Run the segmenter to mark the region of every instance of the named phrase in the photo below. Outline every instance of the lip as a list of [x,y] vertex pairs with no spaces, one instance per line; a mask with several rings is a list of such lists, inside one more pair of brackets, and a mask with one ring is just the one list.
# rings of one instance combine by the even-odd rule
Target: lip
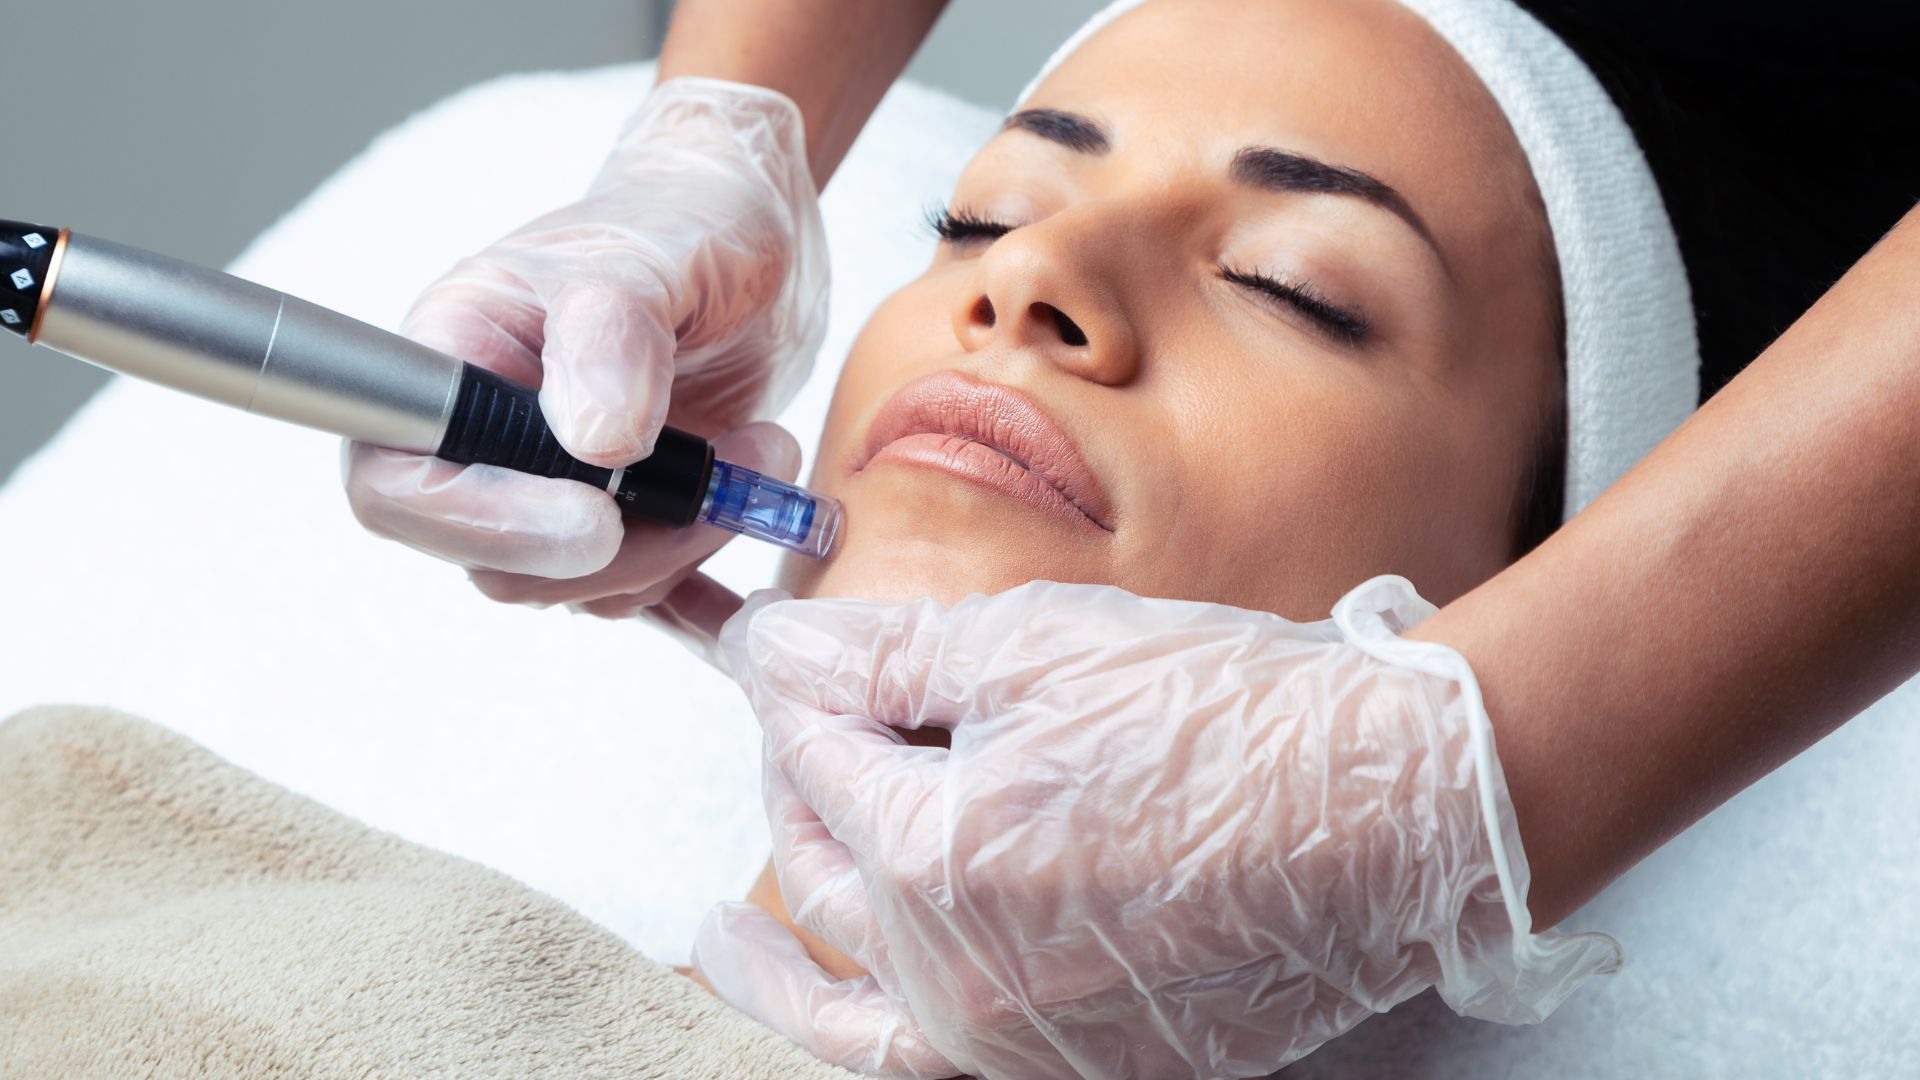
[[899,390],[874,417],[861,450],[850,464],[849,476],[882,459],[937,469],[997,490],[1035,507],[1111,533],[1113,510],[1100,483],[1072,439],[1044,411],[1012,387],[977,381],[956,371],[944,371],[918,379]]

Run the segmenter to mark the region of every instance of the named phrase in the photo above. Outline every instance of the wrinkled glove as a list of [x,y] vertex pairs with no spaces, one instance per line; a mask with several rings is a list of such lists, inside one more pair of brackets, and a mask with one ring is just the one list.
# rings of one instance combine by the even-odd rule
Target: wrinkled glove
[[[793,438],[771,424],[733,431],[784,406],[804,379],[824,332],[828,281],[824,236],[797,106],[776,91],[706,79],[674,79],[653,89],[582,200],[538,219],[459,264],[421,296],[400,329],[422,343],[539,389],[541,409],[560,443],[578,459],[607,467],[624,466],[648,454],[666,421],[718,440],[721,457],[790,481],[800,466]],[[540,605],[570,603],[601,614],[626,615],[666,594],[731,535],[706,526],[675,531],[623,520],[612,497],[590,486],[478,464],[467,466],[350,442],[343,449],[344,480],[354,514],[372,531],[469,568],[482,590],[498,599]]]
[[[1112,587],[1039,582],[944,609],[930,600],[899,606],[849,600],[753,601],[724,629],[721,647],[765,728],[765,791],[782,894],[795,921],[871,972],[845,983],[831,980],[770,915],[736,904],[715,910],[698,936],[694,962],[723,998],[828,1060],[861,1070],[918,1076],[1053,1077],[1263,1076],[1431,985],[1462,1014],[1512,1023],[1539,1021],[1586,977],[1618,967],[1619,947],[1601,935],[1530,934],[1525,857],[1475,678],[1456,651],[1395,636],[1434,611],[1402,577],[1380,576],[1347,593],[1327,621],[1305,624],[1226,606],[1141,598]],[[947,727],[952,749],[904,746],[896,729]]]

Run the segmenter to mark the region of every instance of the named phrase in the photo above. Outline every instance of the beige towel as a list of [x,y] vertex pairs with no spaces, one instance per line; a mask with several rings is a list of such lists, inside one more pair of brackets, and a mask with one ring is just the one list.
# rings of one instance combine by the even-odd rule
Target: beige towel
[[0,723],[0,1076],[11,1078],[123,1076],[528,1077],[849,1078],[852,1074],[823,1065],[566,907],[492,870],[385,835],[228,764],[195,744],[144,720],[100,709],[45,706]]

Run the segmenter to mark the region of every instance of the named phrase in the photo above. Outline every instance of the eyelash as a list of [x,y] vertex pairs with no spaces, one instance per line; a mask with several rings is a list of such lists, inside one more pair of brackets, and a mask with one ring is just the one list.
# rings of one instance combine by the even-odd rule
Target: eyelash
[[[1348,345],[1358,344],[1371,331],[1371,322],[1362,314],[1333,304],[1307,282],[1286,282],[1258,272],[1240,270],[1223,265],[1220,269],[1223,279],[1233,284],[1252,289],[1287,305],[1311,319],[1326,332]],[[955,211],[942,206],[928,210],[927,225],[943,242],[957,244],[998,239],[1018,226],[981,217],[965,210]]]
[[967,211],[952,211],[944,206],[936,206],[928,211],[927,220],[929,227],[942,241],[950,243],[963,243],[975,240],[991,240],[999,238],[1012,230],[1016,226],[979,217]]
[[1223,265],[1221,271],[1223,280],[1264,293],[1291,306],[1315,321],[1325,330],[1349,345],[1357,345],[1371,330],[1371,321],[1359,313],[1333,304],[1307,282],[1286,282],[1258,272],[1237,270]]

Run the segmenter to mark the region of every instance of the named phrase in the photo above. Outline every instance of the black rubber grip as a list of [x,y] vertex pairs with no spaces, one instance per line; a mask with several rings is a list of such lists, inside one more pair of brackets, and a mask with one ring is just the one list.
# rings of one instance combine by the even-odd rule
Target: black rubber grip
[[59,235],[59,230],[20,222],[0,220],[0,328],[26,338],[38,312],[52,257]]
[[[466,363],[448,426],[436,456],[461,464],[486,463],[540,476],[575,480],[607,491],[615,470],[584,463],[568,454],[551,432],[540,409],[536,390]],[[624,513],[676,527],[691,525],[697,518],[710,476],[713,457],[711,445],[696,435],[665,427],[651,456],[626,467],[614,495]]]

